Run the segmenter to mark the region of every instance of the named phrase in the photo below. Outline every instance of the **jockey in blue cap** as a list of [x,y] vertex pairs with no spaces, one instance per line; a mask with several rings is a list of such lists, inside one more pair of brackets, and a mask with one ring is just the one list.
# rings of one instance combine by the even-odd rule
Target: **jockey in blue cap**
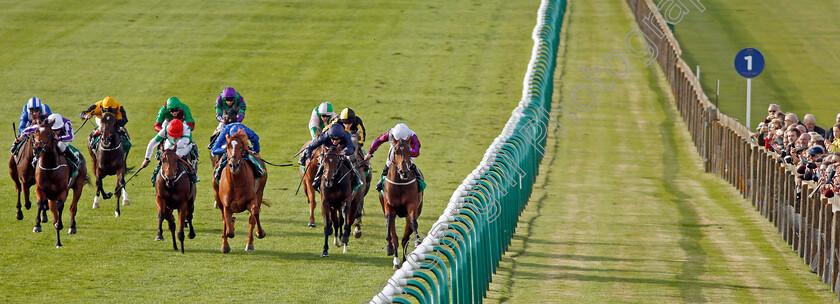
[[[256,133],[241,123],[237,123],[226,124],[219,133],[222,134],[233,136],[240,130],[247,134],[249,140],[252,146],[251,150],[259,156],[260,149],[259,138]],[[211,150],[211,154],[216,155],[222,155],[222,158],[219,162],[215,170],[215,176],[216,180],[219,180],[221,176],[221,170],[227,163],[227,154],[225,153],[227,141],[227,136],[219,136],[216,140]],[[259,161],[255,158],[253,154],[249,154],[246,160],[251,164],[254,169],[256,178],[260,178],[264,173],[265,169]]]
[[16,154],[20,146],[20,143],[27,137],[20,136],[24,129],[33,124],[36,119],[43,119],[52,114],[50,108],[37,97],[31,97],[24,106],[19,118],[18,137],[16,138],[11,150],[12,154]]
[[[352,190],[356,190],[362,183],[353,166],[349,158],[355,151],[355,146],[352,141],[350,133],[346,131],[342,125],[334,124],[316,139],[312,141],[305,151],[304,158],[307,159],[311,158],[313,151],[317,148],[322,145],[330,149],[335,146],[344,147],[339,154],[343,156],[342,161],[350,170]],[[317,172],[313,181],[313,187],[318,190],[320,183],[320,178],[322,174],[323,167],[319,167]]]

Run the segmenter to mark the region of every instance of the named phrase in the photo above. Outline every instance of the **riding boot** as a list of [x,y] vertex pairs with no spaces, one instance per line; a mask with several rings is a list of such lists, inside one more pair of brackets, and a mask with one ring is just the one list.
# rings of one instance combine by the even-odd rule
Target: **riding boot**
[[227,155],[228,154],[224,153],[219,161],[214,173],[214,178],[218,181],[220,180],[223,169],[226,164],[227,160]]
[[350,175],[352,175],[351,180],[351,187],[354,191],[355,190],[363,183],[362,181],[356,173],[357,173],[353,166],[351,161],[348,156],[343,159],[344,166],[345,165],[351,170]]
[[382,174],[380,179],[376,186],[376,190],[379,192],[383,191],[384,185],[384,180],[386,176],[389,169],[389,167],[386,163],[386,165],[382,171]]
[[306,161],[306,157],[305,155],[301,155],[301,157],[299,159],[298,164],[302,166],[304,166]]
[[71,165],[71,176],[75,175],[76,171],[78,170],[79,164],[78,165],[79,160],[78,158],[72,150],[68,147],[64,152],[66,158],[67,158],[69,165]]
[[218,132],[217,132],[210,136],[210,141],[207,147],[208,149],[212,149],[212,148],[218,137],[220,133]]
[[418,169],[416,165],[412,164],[410,168],[415,175],[417,179],[422,180],[424,180],[423,176],[419,169]]

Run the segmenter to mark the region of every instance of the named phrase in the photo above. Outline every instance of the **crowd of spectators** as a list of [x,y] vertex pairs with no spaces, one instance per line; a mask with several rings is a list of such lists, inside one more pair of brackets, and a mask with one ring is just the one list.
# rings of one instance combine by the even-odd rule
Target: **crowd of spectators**
[[797,199],[801,197],[801,185],[803,181],[813,181],[820,185],[819,189],[825,197],[830,198],[837,192],[840,184],[840,174],[835,175],[835,166],[840,165],[840,113],[836,116],[834,125],[828,129],[824,129],[816,125],[816,120],[813,114],[805,114],[801,122],[796,114],[782,112],[778,105],[772,104],[768,107],[768,115],[765,120],[758,125],[756,132],[750,134],[751,140],[777,155],[777,162],[793,165],[796,169],[796,195]]

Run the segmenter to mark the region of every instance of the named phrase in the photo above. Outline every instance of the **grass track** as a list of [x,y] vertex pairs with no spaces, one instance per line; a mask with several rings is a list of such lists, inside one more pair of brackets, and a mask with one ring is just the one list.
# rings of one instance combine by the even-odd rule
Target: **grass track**
[[[604,83],[615,80],[616,88],[610,92],[599,92],[599,104],[590,112],[578,113],[581,122],[577,125],[566,116],[560,121],[568,130],[567,137],[556,133],[548,139],[549,152],[541,167],[541,174],[530,204],[523,214],[513,245],[494,279],[488,303],[532,303],[536,299],[549,303],[832,303],[835,296],[780,238],[771,224],[764,219],[727,184],[705,173],[670,97],[669,87],[656,66],[645,67],[633,58],[631,73],[623,79],[614,79],[602,72]],[[580,71],[582,67],[601,63],[606,53],[623,47],[623,37],[636,25],[623,1],[591,1],[571,1],[564,32],[566,53],[558,62],[556,101],[567,103],[568,90],[575,85],[588,82]]]
[[743,48],[751,47],[759,49],[765,57],[766,65],[764,72],[752,82],[752,128],[767,115],[767,105],[773,103],[781,105],[783,111],[794,111],[801,119],[804,114],[811,113],[816,116],[818,124],[824,128],[832,127],[839,109],[836,105],[840,91],[840,74],[836,73],[840,66],[840,0],[778,1],[740,1],[708,0],[703,2],[708,10],[702,14],[695,9],[675,26],[675,33],[683,51],[683,58],[693,68],[697,65],[701,65],[701,83],[706,94],[714,102],[715,92],[715,79],[721,79],[720,109],[725,113],[742,121],[746,120],[746,80],[734,70],[734,56]]
[[[260,135],[265,158],[276,163],[290,157],[305,140],[309,111],[322,100],[332,101],[338,109],[350,105],[365,120],[370,139],[398,122],[405,122],[418,133],[424,145],[418,162],[430,181],[420,228],[425,232],[443,208],[451,192],[481,158],[483,152],[503,126],[521,95],[521,81],[532,45],[530,38],[538,2],[498,1],[281,1],[141,1],[0,1],[0,45],[7,46],[0,60],[5,101],[0,105],[2,121],[15,121],[26,98],[39,96],[57,112],[70,117],[109,94],[127,107],[134,147],[129,157],[133,166],[141,163],[144,144],[151,138],[154,115],[166,98],[175,95],[190,106],[197,121],[196,142],[203,148],[214,126],[212,103],[221,88],[229,84],[242,92],[249,106],[245,122]],[[295,168],[271,168],[266,194],[274,204],[261,216],[269,237],[255,241],[256,253],[244,253],[244,221],[240,221],[230,255],[220,254],[220,213],[212,208],[209,163],[205,158],[200,169],[199,199],[196,212],[197,239],[186,241],[187,254],[172,253],[167,233],[165,242],[153,242],[157,222],[148,168],[128,185],[132,206],[122,208],[123,217],[114,219],[112,200],[91,211],[93,188],[86,188],[79,206],[79,235],[63,237],[64,248],[54,249],[54,232],[46,225],[43,234],[31,234],[35,211],[26,211],[24,221],[14,221],[14,191],[9,178],[0,178],[0,234],[0,302],[116,302],[223,301],[309,303],[354,303],[374,295],[380,282],[391,275],[390,259],[384,255],[384,227],[376,195],[369,195],[364,237],[351,241],[348,255],[333,248],[331,258],[321,259],[322,230],[305,228],[308,211],[301,196],[292,196],[298,181]],[[11,132],[0,132],[0,142],[12,143]],[[92,129],[87,125],[74,145],[84,147],[82,138]],[[381,169],[384,152],[373,159],[376,172]]]

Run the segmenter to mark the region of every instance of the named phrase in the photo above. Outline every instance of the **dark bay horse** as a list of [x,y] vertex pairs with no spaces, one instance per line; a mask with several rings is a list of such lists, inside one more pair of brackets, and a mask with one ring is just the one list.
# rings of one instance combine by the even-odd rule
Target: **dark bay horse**
[[[76,234],[76,224],[75,217],[77,209],[77,204],[82,192],[84,185],[90,183],[86,170],[84,157],[79,155],[80,163],[76,177],[71,178],[71,169],[68,164],[68,160],[63,156],[58,147],[58,140],[52,131],[50,123],[43,123],[39,129],[35,131],[34,150],[35,156],[39,158],[35,174],[38,211],[48,208],[52,213],[57,240],[56,247],[61,247],[60,232],[63,227],[62,216],[64,205],[70,189],[73,189],[73,198],[69,209],[71,216],[71,222],[68,234]],[[39,212],[39,217],[36,221],[34,232],[41,232],[41,221]]]
[[161,155],[161,168],[159,173],[155,182],[155,194],[158,213],[158,227],[156,241],[162,241],[162,222],[166,218],[172,237],[172,241],[174,250],[178,250],[175,238],[175,223],[173,215],[173,210],[178,210],[179,218],[179,226],[177,236],[181,246],[181,253],[184,253],[184,227],[187,223],[189,227],[189,238],[193,239],[195,234],[192,222],[194,207],[194,203],[196,196],[196,185],[191,181],[187,170],[191,165],[186,161],[179,157],[175,152],[175,146],[172,149],[163,151]]
[[393,150],[392,164],[386,176],[383,191],[379,196],[386,222],[387,232],[386,236],[387,246],[387,255],[394,255],[394,269],[398,268],[405,259],[406,252],[403,249],[402,260],[398,259],[397,236],[395,226],[395,217],[406,217],[406,225],[401,244],[405,248],[413,231],[416,235],[418,227],[417,220],[422,210],[422,193],[418,193],[419,187],[417,177],[410,168],[411,164],[410,147],[408,140],[398,140]]
[[[25,207],[28,211],[31,207],[30,192],[30,188],[36,184],[35,178],[36,164],[33,162],[34,158],[33,146],[34,134],[29,134],[23,141],[16,155],[14,154],[10,155],[9,164],[9,172],[11,177],[14,182],[17,193],[16,216],[16,220],[23,220],[23,214],[21,208],[21,191],[24,195]],[[36,125],[41,123],[46,117],[38,115],[32,123]],[[44,224],[47,220],[46,210],[41,210],[42,213],[41,218]]]
[[[226,149],[228,160],[222,172],[221,177],[218,183],[213,178],[213,185],[215,192],[215,199],[219,204],[223,220],[222,236],[223,240],[222,252],[227,253],[231,250],[227,239],[235,237],[232,214],[250,210],[251,215],[249,219],[250,232],[245,251],[254,251],[253,234],[255,224],[257,228],[257,238],[263,238],[266,234],[261,226],[259,218],[261,205],[270,206],[263,199],[263,194],[268,174],[267,170],[259,180],[255,180],[253,169],[246,159],[251,153],[247,145],[248,138],[245,132],[240,129],[235,135],[225,135],[227,140]],[[261,162],[259,155],[254,155]]]
[[350,221],[345,222],[345,217],[350,211],[350,201],[353,195],[351,183],[351,177],[348,171],[353,168],[348,168],[344,165],[340,154],[340,146],[334,146],[325,150],[321,157],[322,174],[320,187],[322,200],[322,214],[324,221],[324,245],[321,257],[328,257],[328,238],[335,232],[334,244],[337,246],[344,246],[344,251],[346,254],[349,239]]
[[[96,180],[96,192],[93,204],[94,209],[99,208],[100,195],[106,200],[111,198],[115,193],[117,197],[116,201],[115,216],[120,217],[120,198],[123,197],[122,205],[128,205],[129,203],[124,185],[125,183],[125,175],[131,168],[126,168],[126,161],[127,153],[116,123],[116,117],[111,113],[106,112],[102,116],[100,130],[100,138],[95,146],[88,146],[89,153],[91,157],[93,174]],[[115,189],[116,193],[108,192],[107,194],[103,189],[103,185],[102,181],[106,176],[115,175],[117,181]],[[118,191],[121,187],[122,191]]]
[[371,175],[366,175],[365,172],[360,163],[365,161],[362,152],[362,150],[358,142],[358,136],[354,133],[352,136],[353,143],[356,147],[356,153],[350,157],[351,162],[355,167],[356,173],[363,179],[363,184],[357,188],[352,197],[351,201],[350,212],[347,216],[347,221],[349,225],[356,224],[353,233],[355,238],[360,238],[362,234],[362,229],[361,227],[364,204],[364,200],[369,190],[371,182]]

